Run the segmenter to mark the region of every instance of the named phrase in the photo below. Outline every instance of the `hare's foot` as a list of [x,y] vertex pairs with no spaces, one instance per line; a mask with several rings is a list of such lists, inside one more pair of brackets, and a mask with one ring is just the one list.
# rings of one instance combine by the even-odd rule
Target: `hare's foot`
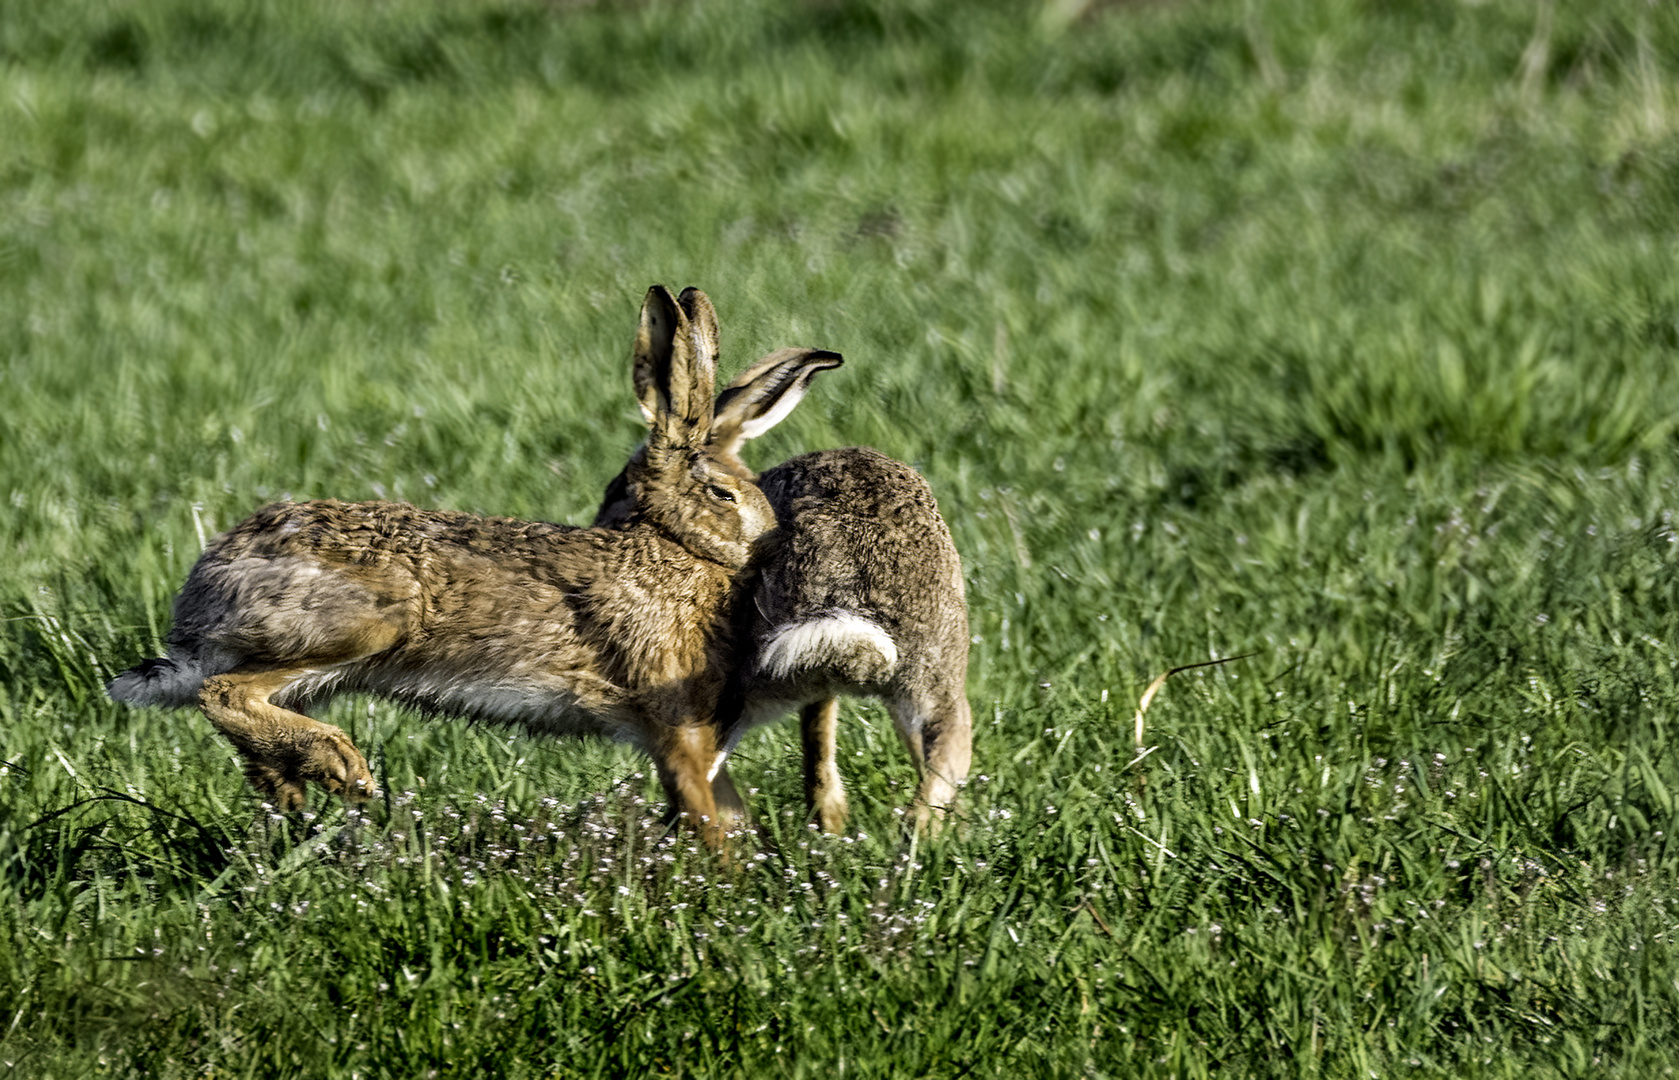
[[912,818],[914,833],[925,836],[937,836],[942,832],[946,819],[955,800],[956,788],[942,777],[932,774],[925,775],[912,805]]
[[248,752],[239,742],[234,744],[246,758],[245,772],[253,787],[271,798],[280,809],[289,812],[302,809],[306,802],[306,784],[313,781],[332,793],[355,802],[364,802],[377,791],[365,759],[342,729],[310,720],[312,728],[303,730],[288,731],[259,753]]
[[960,784],[966,781],[970,756],[965,745],[946,753],[930,753],[922,768],[922,775],[912,806],[913,827],[917,834],[931,837],[940,835],[948,820],[956,818],[955,808]]
[[958,693],[931,695],[924,703],[900,698],[888,703],[896,726],[920,773],[920,782],[912,805],[914,829],[919,834],[938,835],[956,799],[959,787],[967,781],[971,764],[971,710],[966,698]]
[[837,835],[844,831],[849,811],[843,780],[837,767],[836,746],[838,711],[838,699],[830,698],[808,704],[801,709],[800,718],[806,796],[811,815],[823,832]]
[[300,810],[306,801],[306,786],[310,781],[352,801],[363,801],[376,793],[376,786],[364,758],[343,730],[272,704],[267,697],[285,685],[294,674],[289,672],[264,672],[215,676],[206,680],[200,696],[201,706],[212,723],[246,760],[245,772],[252,785],[286,811]]
[[745,826],[749,823],[749,814],[725,765],[720,765],[711,782],[714,803],[722,825],[727,831]]

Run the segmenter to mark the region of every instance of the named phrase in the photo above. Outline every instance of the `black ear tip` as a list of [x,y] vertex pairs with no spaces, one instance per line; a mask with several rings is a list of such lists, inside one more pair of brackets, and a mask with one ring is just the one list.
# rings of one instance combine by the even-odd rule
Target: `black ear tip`
[[710,307],[710,300],[703,291],[693,286],[688,286],[681,292],[678,302],[683,312],[692,320],[699,319],[702,311]]
[[643,310],[647,318],[656,324],[662,321],[676,322],[677,305],[669,290],[659,283],[649,288],[644,301]]

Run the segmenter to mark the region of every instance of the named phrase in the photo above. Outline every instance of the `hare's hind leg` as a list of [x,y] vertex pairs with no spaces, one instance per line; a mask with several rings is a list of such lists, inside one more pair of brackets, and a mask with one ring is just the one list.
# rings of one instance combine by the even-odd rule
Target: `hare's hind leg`
[[801,740],[803,752],[804,780],[808,806],[820,829],[825,833],[836,834],[843,832],[848,816],[848,806],[843,779],[837,767],[836,741],[838,716],[838,700],[832,696],[823,700],[806,704],[800,711]]
[[972,721],[970,706],[962,692],[939,689],[918,698],[894,698],[888,702],[898,733],[915,762],[921,777],[913,806],[916,832],[939,830],[946,812],[953,803],[959,786],[966,782],[971,764]]
[[200,706],[215,728],[228,739],[245,760],[247,777],[258,791],[273,798],[282,810],[293,811],[305,805],[305,783],[314,781],[334,793],[361,802],[377,790],[364,758],[343,730],[275,705],[268,698],[308,672],[304,668],[227,673],[206,679],[200,694]]

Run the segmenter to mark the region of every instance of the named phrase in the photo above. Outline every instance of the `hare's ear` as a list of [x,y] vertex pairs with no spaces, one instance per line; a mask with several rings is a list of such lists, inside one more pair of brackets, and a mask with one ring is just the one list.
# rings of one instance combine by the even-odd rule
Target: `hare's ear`
[[[659,285],[651,286],[644,302],[633,350],[633,379],[638,401],[654,435],[669,442],[703,442],[708,435],[712,418],[715,360],[701,328],[695,326],[667,289]],[[688,290],[697,294],[707,310],[710,304],[695,290]]]
[[758,437],[784,419],[807,393],[811,380],[817,373],[842,366],[841,354],[824,350],[804,348],[785,348],[764,356],[741,373],[716,398],[711,446],[715,454],[735,454],[745,441]]
[[720,338],[715,308],[705,293],[691,286],[684,289],[678,301],[691,326],[697,342],[704,350],[714,371],[719,354]]
[[660,285],[653,285],[645,297],[633,346],[632,377],[637,400],[646,422],[651,425],[660,407],[661,372],[668,372],[669,360],[678,321],[677,309],[667,289]]

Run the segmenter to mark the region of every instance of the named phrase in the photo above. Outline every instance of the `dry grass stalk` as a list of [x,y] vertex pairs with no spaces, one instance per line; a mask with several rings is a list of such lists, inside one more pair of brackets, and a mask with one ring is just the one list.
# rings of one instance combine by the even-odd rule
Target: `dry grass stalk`
[[1190,670],[1221,665],[1250,657],[1257,654],[1250,653],[1214,660],[1179,666],[1165,671],[1153,680],[1142,695],[1134,718],[1135,736],[1135,744],[1139,749],[1143,747],[1145,735],[1145,714],[1156,694],[1170,676]]

